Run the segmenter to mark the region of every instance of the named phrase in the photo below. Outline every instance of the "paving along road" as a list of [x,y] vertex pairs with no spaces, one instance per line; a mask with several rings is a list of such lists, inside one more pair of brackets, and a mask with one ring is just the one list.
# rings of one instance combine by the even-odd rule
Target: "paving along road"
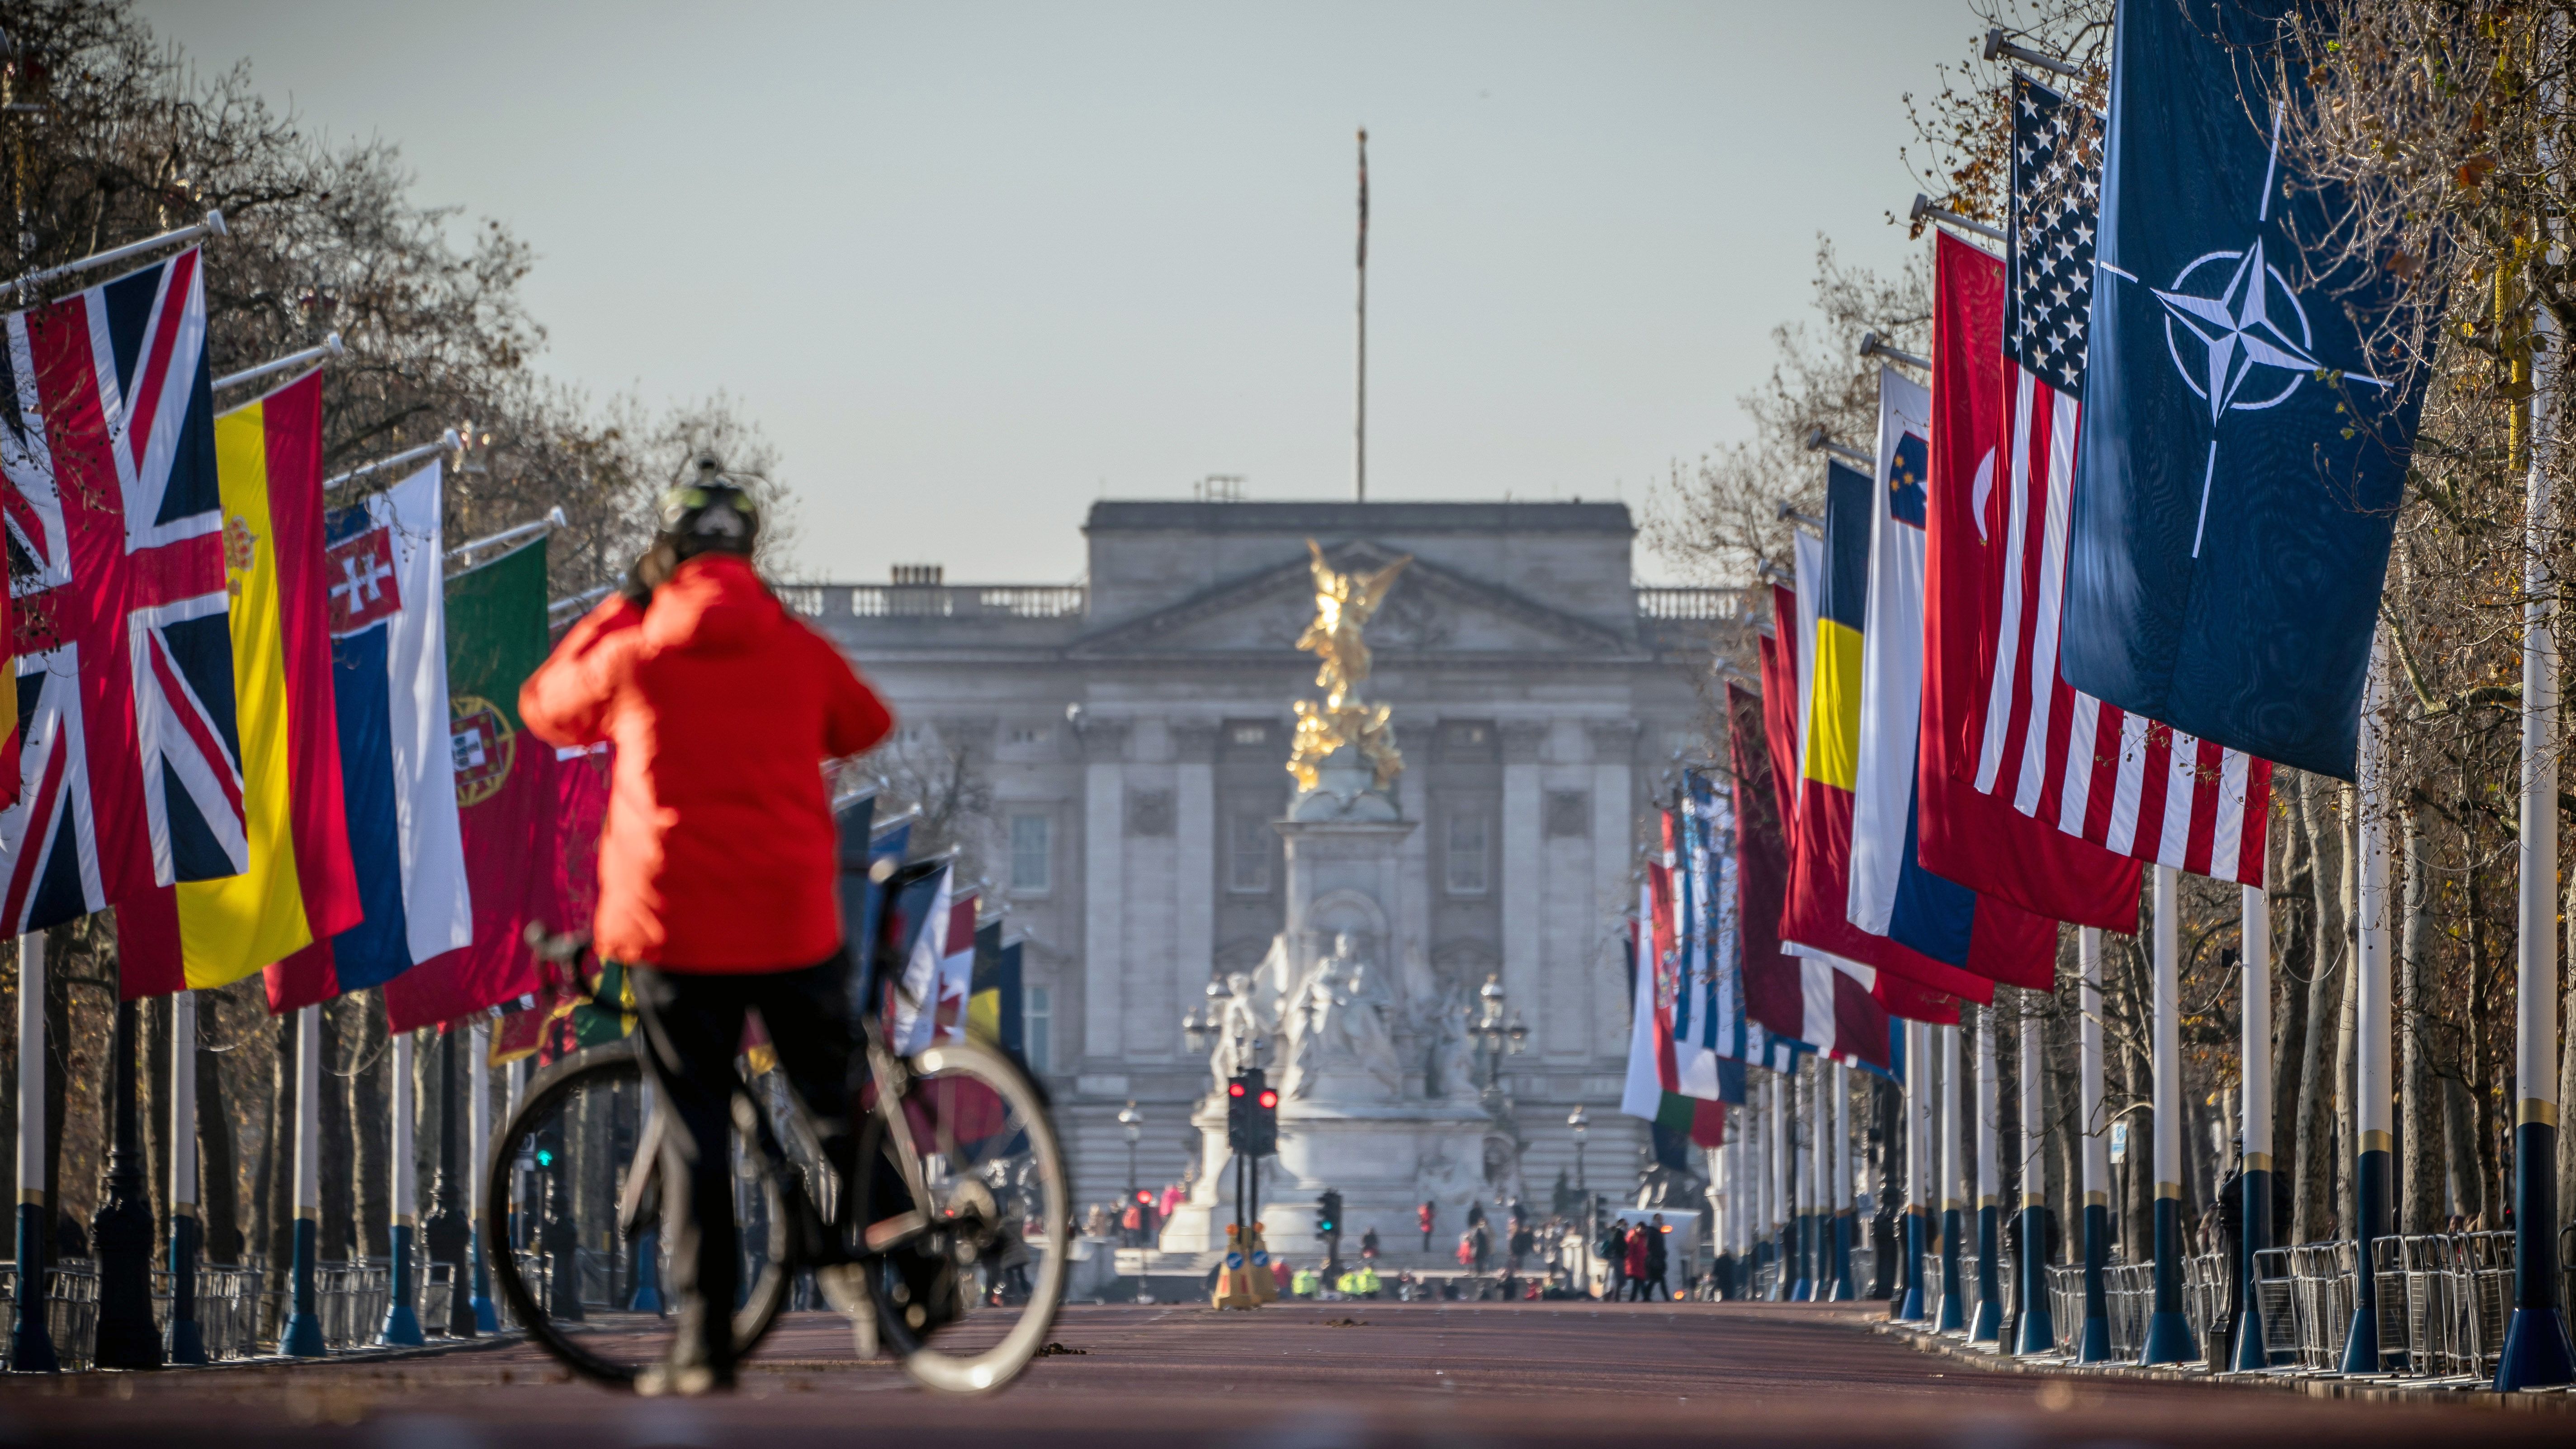
[[747,1370],[732,1399],[645,1401],[576,1383],[524,1343],[400,1360],[0,1381],[0,1444],[366,1445],[388,1449],[815,1444],[1248,1445],[1262,1449],[1393,1444],[1484,1444],[2097,1445],[2566,1443],[2576,1422],[2561,1411],[2519,1413],[2468,1406],[2322,1401],[2272,1388],[2005,1374],[1922,1352],[1864,1330],[1885,1306],[1335,1303],[1221,1314],[1193,1306],[1068,1308],[1056,1336],[1072,1353],[1042,1359],[1006,1394],[971,1401],[917,1391],[891,1365],[855,1363],[840,1319],[820,1314],[791,1315]]

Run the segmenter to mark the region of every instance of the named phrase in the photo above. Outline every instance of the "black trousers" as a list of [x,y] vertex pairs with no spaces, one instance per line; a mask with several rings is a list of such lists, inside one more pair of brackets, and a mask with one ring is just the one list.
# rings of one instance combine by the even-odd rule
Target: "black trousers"
[[693,974],[638,968],[631,974],[641,1019],[642,1060],[670,1113],[662,1160],[664,1225],[670,1253],[669,1287],[678,1304],[673,1362],[705,1365],[729,1377],[735,1361],[731,1317],[740,1285],[732,1160],[732,1101],[746,1009],[757,1009],[790,1085],[810,1114],[826,1152],[846,1176],[851,1164],[850,1063],[854,1049],[845,964],[837,955],[813,967],[761,974]]

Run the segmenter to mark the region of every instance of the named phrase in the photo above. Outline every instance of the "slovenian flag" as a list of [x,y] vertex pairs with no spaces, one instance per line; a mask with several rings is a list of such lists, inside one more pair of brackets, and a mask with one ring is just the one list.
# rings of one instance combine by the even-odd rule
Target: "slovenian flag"
[[389,981],[423,961],[471,942],[472,909],[461,837],[451,741],[443,602],[442,469],[433,461],[400,484],[328,516],[326,564],[341,787],[363,921],[267,969],[271,1009],[281,1012]]

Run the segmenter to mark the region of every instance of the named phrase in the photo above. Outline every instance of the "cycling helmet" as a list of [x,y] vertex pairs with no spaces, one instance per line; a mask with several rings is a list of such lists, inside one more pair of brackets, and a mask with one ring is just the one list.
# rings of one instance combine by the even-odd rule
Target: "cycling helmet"
[[758,532],[757,504],[749,492],[729,477],[715,455],[702,453],[693,459],[681,481],[663,492],[659,501],[659,521],[663,534],[671,541],[677,556],[684,559],[706,551],[750,555]]

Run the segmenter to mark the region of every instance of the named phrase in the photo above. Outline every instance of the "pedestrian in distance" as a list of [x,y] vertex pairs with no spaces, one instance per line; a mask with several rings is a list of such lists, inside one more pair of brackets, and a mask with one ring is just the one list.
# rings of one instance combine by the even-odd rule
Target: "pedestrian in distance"
[[[704,453],[659,500],[658,532],[618,589],[573,627],[522,688],[518,703],[528,732],[556,749],[616,745],[609,803],[600,839],[594,942],[601,957],[628,967],[639,1011],[642,1067],[673,1115],[661,1162],[669,1278],[680,1312],[668,1360],[640,1376],[639,1392],[697,1394],[731,1387],[735,1372],[734,1302],[740,1269],[731,1160],[735,1067],[747,1011],[757,1008],[792,1087],[813,1115],[826,1154],[846,1178],[856,1166],[848,1087],[853,1038],[841,911],[838,828],[831,814],[825,762],[863,754],[892,731],[891,713],[832,643],[781,604],[753,567],[760,513],[750,493]],[[953,1304],[960,1291],[952,1275],[913,1286]]]
[[1631,1224],[1626,1233],[1622,1250],[1628,1301],[1646,1301],[1649,1263],[1646,1228],[1641,1224]]
[[1359,1253],[1364,1262],[1374,1262],[1380,1254],[1381,1242],[1376,1228],[1372,1225],[1363,1232]]
[[1436,1216],[1436,1207],[1433,1201],[1425,1199],[1417,1208],[1417,1218],[1422,1240],[1422,1250],[1426,1253],[1431,1252]]
[[1653,1216],[1646,1230],[1646,1277],[1650,1286],[1652,1302],[1670,1300],[1669,1269],[1670,1265],[1668,1239],[1670,1229],[1659,1212]]
[[1620,1224],[1614,1219],[1605,1219],[1599,1237],[1592,1246],[1594,1255],[1605,1269],[1605,1297],[1610,1301],[1618,1301],[1623,1293],[1625,1281],[1626,1240]]

